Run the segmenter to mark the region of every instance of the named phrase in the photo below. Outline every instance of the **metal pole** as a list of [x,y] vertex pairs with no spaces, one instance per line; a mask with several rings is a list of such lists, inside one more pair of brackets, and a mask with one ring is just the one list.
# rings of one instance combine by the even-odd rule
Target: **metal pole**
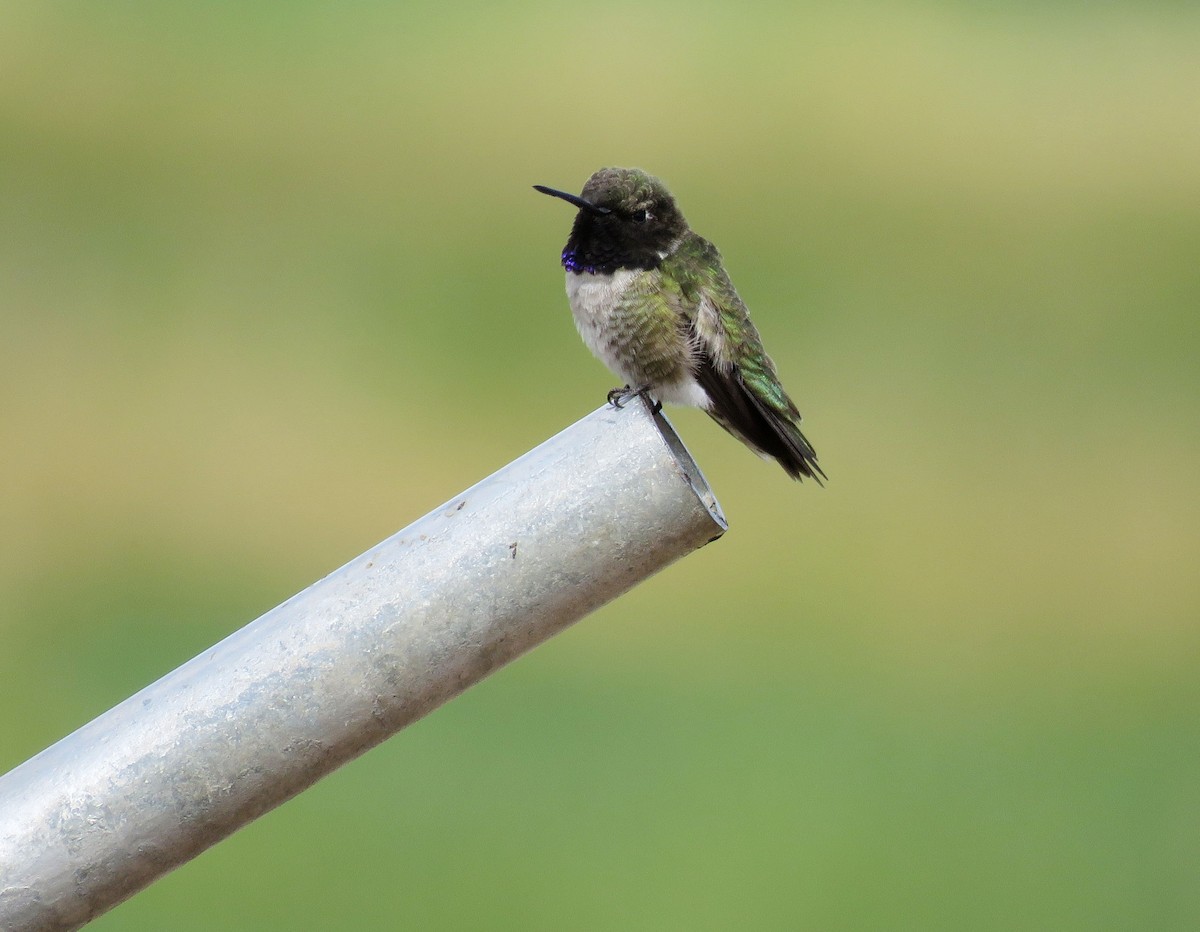
[[674,561],[720,536],[727,526],[716,500],[669,423],[641,402],[619,409],[605,406],[0,778],[0,930],[75,929],[474,684],[493,671]]

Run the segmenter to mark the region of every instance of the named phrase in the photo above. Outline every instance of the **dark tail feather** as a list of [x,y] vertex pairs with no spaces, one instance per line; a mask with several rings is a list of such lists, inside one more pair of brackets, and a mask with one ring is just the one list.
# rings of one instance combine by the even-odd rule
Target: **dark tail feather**
[[760,446],[764,451],[775,458],[789,475],[794,479],[810,478],[819,485],[823,485],[822,479],[828,479],[817,462],[817,456],[814,449],[795,423],[785,419],[776,412],[758,401],[755,396],[751,396],[770,430],[770,440],[774,442],[773,447]]
[[794,421],[785,417],[761,400],[746,387],[739,373],[734,369],[724,375],[705,357],[695,375],[713,403],[708,414],[728,431],[756,450],[775,459],[791,478],[798,480],[809,478],[823,486],[822,479],[827,478],[818,464],[816,452],[795,422],[799,420],[798,413]]

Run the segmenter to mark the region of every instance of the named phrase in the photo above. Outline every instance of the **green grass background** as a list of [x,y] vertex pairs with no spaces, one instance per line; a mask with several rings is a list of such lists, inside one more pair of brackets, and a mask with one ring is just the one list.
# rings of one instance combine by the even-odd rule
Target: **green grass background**
[[537,182],[575,190],[600,165],[640,165],[668,180],[693,226],[718,243],[820,451],[829,487],[795,486],[694,411],[671,414],[732,520],[725,536],[112,911],[94,929],[1194,929],[1200,918],[1200,12],[1184,3],[620,3],[109,3],[11,2],[0,8],[0,764],[5,771],[599,405],[613,381],[575,336],[557,262],[572,212],[529,190]]

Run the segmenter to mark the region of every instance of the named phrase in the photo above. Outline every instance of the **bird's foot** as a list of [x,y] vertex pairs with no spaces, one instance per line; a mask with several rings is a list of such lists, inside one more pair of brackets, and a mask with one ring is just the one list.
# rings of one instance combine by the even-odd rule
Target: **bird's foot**
[[623,408],[625,401],[635,393],[631,391],[630,385],[626,384],[625,386],[614,388],[607,393],[607,400],[609,404],[618,409]]
[[610,390],[607,395],[607,400],[614,408],[621,409],[631,399],[639,396],[652,403],[652,412],[656,414],[662,409],[662,402],[649,396],[650,386],[644,386],[638,389],[633,389],[628,385]]

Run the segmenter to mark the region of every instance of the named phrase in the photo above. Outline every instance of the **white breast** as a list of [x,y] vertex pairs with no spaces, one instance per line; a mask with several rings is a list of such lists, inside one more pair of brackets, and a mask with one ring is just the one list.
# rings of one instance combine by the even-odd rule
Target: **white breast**
[[638,274],[638,270],[621,269],[611,274],[599,274],[566,272],[567,294],[577,328],[583,340],[590,350],[616,374],[632,384],[637,378],[625,371],[611,343],[610,336],[614,329],[613,315],[619,299]]
[[594,354],[625,383],[636,389],[650,386],[654,397],[663,402],[707,409],[711,405],[708,395],[688,371],[675,381],[647,386],[645,374],[630,368],[633,359],[627,348],[623,354],[617,344],[618,335],[628,336],[628,328],[614,318],[622,295],[643,271],[622,269],[610,274],[566,273],[567,294],[577,328],[584,342]]

